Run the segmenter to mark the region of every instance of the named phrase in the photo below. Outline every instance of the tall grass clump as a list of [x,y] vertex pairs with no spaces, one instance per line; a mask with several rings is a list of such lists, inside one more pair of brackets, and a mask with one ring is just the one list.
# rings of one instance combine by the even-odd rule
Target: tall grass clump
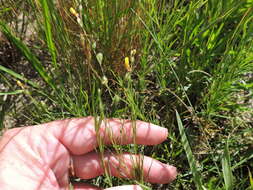
[[[113,145],[115,151],[142,152],[164,162],[176,165],[180,174],[176,182],[169,185],[156,185],[146,184],[141,180],[134,182],[156,189],[250,189],[252,178],[252,139],[253,135],[252,124],[252,102],[253,38],[252,33],[253,1],[249,0],[240,1],[234,0],[221,1],[217,0],[177,0],[173,1],[159,0],[110,0],[26,0],[20,1],[2,0],[0,7],[0,51],[1,55],[0,76],[1,85],[0,100],[1,104],[0,126],[5,129],[6,120],[14,119],[13,125],[34,124],[63,118],[88,116],[117,117],[135,120],[140,119],[164,126],[169,129],[170,135],[168,141],[156,147],[121,146]],[[131,182],[106,176],[95,179],[92,183],[105,187]],[[98,150],[102,153],[107,147],[101,144]]]

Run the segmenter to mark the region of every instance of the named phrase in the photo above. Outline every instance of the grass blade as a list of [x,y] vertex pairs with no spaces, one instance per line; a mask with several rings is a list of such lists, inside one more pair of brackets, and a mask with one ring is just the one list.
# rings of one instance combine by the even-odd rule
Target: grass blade
[[26,58],[32,65],[35,69],[40,75],[43,79],[51,88],[56,89],[56,87],[53,82],[52,78],[49,76],[41,63],[38,59],[23,42],[18,38],[14,36],[8,26],[4,23],[0,21],[0,29],[7,38],[17,47]]
[[51,19],[50,12],[47,0],[41,0],[42,9],[44,21],[45,32],[46,38],[47,43],[49,51],[51,55],[53,65],[55,66],[53,67],[57,67],[56,54],[56,49],[53,41],[52,32]]
[[202,186],[201,176],[197,168],[196,161],[193,154],[189,143],[186,135],[184,129],[182,122],[179,115],[177,111],[176,112],[176,116],[179,129],[181,137],[181,141],[183,145],[191,170],[191,171],[193,175],[193,179],[196,185],[198,190],[202,190],[205,189],[203,185]]
[[250,169],[248,169],[249,173],[249,178],[250,184],[249,189],[252,190],[253,190],[253,179],[252,175],[250,171]]
[[13,95],[20,94],[24,92],[24,90],[15,90],[17,91],[5,92],[0,92],[0,96],[7,95]]
[[37,88],[39,87],[37,84],[27,79],[23,76],[17,73],[12,70],[5,67],[1,65],[0,66],[0,70],[5,72],[14,77],[25,82],[25,83],[29,84],[34,87]]
[[223,176],[225,183],[225,189],[228,190],[232,190],[233,188],[233,178],[231,166],[230,161],[230,157],[228,149],[228,141],[225,146],[224,154],[222,160],[222,168]]

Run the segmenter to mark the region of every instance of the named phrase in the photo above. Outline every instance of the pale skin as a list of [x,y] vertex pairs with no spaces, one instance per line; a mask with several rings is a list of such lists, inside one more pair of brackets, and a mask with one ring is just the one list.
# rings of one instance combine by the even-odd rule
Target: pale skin
[[[166,140],[168,133],[167,129],[148,123],[140,121],[132,122],[127,120],[117,119],[107,119],[102,121],[99,130],[95,130],[95,121],[93,117],[88,117],[84,118],[79,118],[56,121],[35,126],[16,128],[7,131],[0,140],[0,189],[9,190],[68,190],[70,173],[74,174],[77,177],[84,179],[90,179],[104,174],[106,168],[110,175],[123,178],[134,178],[133,171],[136,165],[140,165],[143,171],[144,180],[151,183],[165,184],[170,182],[176,178],[177,172],[175,167],[160,162],[149,157],[126,153],[118,154],[110,152],[105,152],[101,163],[101,155],[94,149],[99,146],[99,141],[107,145],[114,144],[128,144],[135,143],[143,145],[156,145]],[[100,188],[89,184],[79,183],[73,183],[74,190],[99,190]],[[128,185],[109,188],[106,190],[138,190],[142,188],[137,185]]]

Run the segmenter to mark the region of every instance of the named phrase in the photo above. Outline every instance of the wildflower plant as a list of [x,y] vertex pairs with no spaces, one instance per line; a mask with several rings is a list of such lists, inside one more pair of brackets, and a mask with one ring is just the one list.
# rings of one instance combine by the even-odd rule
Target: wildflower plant
[[[17,124],[35,124],[58,119],[92,115],[98,118],[96,131],[99,132],[99,120],[108,117],[117,117],[135,120],[139,119],[161,125],[169,130],[168,140],[163,144],[153,148],[134,145],[118,146],[114,143],[110,148],[101,143],[97,150],[103,155],[105,150],[120,153],[124,151],[144,153],[164,162],[176,165],[179,169],[178,180],[170,185],[153,185],[144,183],[139,161],[136,159],[135,182],[146,188],[161,189],[250,189],[252,178],[251,174],[252,164],[252,84],[252,54],[253,0],[238,1],[234,0],[177,0],[173,1],[161,0],[28,0],[20,1],[2,0],[0,6],[0,62],[3,55],[12,55],[6,45],[20,57],[8,62],[0,63],[0,88],[5,87],[0,94],[0,119],[6,122],[10,117],[15,118]],[[92,182],[103,187],[131,182],[107,176],[95,178]],[[4,124],[0,121],[0,127],[4,128]]]

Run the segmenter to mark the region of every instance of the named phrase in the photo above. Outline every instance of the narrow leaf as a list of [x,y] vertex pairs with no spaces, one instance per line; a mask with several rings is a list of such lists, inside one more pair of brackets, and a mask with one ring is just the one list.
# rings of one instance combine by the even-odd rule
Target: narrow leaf
[[8,26],[4,23],[0,21],[0,29],[7,38],[17,47],[26,58],[32,65],[35,69],[40,75],[47,84],[50,85],[51,88],[56,89],[56,87],[53,82],[52,78],[48,75],[45,69],[42,64],[38,59],[23,42],[18,38],[13,35],[10,30]]
[[24,93],[24,90],[15,90],[17,91],[5,92],[0,92],[0,96],[7,95],[14,95]]
[[250,186],[251,187],[249,188],[253,190],[253,179],[252,175],[250,171],[250,169],[248,169],[249,173]]
[[179,129],[181,137],[181,141],[183,145],[191,170],[191,171],[193,175],[193,179],[196,185],[197,189],[201,190],[204,189],[204,186],[202,185],[201,176],[197,168],[196,161],[191,149],[191,148],[186,135],[184,129],[182,122],[179,115],[177,111],[176,112],[176,116]]
[[47,0],[41,0],[42,10],[44,19],[44,23],[46,39],[49,51],[51,55],[53,65],[56,67],[57,67],[56,53],[56,49],[53,40],[51,21],[51,17],[49,8]]
[[231,166],[230,161],[230,157],[228,147],[228,141],[225,146],[224,152],[222,160],[222,168],[223,176],[225,183],[225,189],[228,190],[232,190],[233,188],[233,178]]
[[40,86],[35,83],[27,79],[23,76],[17,73],[12,70],[5,67],[1,65],[0,66],[0,70],[5,72],[14,77],[17,79],[21,80],[28,84],[29,84],[34,87],[37,88]]

